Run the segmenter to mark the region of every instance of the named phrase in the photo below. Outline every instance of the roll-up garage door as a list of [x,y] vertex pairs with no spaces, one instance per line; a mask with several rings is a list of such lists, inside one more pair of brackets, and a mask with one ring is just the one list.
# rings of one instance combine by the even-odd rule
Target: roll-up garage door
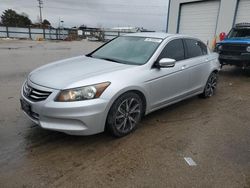
[[180,8],[179,27],[179,33],[184,34],[190,35],[198,38],[202,40],[203,42],[211,44],[211,42],[215,36],[218,17],[220,5],[220,1],[218,0],[213,0],[209,1],[201,2],[196,2],[184,4],[182,4]]
[[238,24],[236,23],[248,22],[249,24],[250,20],[250,0],[239,0],[238,8],[237,10],[235,23]]

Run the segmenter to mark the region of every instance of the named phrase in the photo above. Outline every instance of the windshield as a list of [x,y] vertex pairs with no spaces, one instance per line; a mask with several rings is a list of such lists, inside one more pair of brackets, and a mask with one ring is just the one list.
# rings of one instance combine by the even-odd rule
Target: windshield
[[92,57],[96,58],[103,59],[120,63],[127,64],[141,65],[146,63],[150,58],[156,50],[162,41],[162,39],[152,38],[141,37],[125,36],[121,36],[123,37],[119,37],[108,43],[96,51],[89,55]]
[[242,28],[240,29],[232,29],[229,34],[228,37],[229,38],[250,38],[250,28],[246,29],[247,28]]

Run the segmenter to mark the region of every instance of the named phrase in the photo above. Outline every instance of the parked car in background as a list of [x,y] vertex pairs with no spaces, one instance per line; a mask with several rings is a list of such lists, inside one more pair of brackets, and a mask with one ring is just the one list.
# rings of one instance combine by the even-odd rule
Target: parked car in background
[[215,50],[215,51],[219,53],[219,60],[222,66],[225,65],[234,65],[236,66],[245,68],[250,66],[250,23],[239,23],[241,24],[236,24],[229,33],[227,37],[222,41],[217,43]]
[[91,53],[87,55],[67,59],[43,66],[30,73],[21,90],[21,106],[26,115],[34,122],[40,125],[42,128],[59,131],[74,135],[89,135],[102,132],[106,129],[110,131],[114,136],[121,137],[126,135],[135,130],[143,116],[164,107],[193,96],[199,95],[205,98],[213,96],[216,90],[218,73],[220,67],[217,53],[211,53],[205,44],[198,39],[187,36],[173,34],[159,33],[136,33],[119,37],[105,44]]

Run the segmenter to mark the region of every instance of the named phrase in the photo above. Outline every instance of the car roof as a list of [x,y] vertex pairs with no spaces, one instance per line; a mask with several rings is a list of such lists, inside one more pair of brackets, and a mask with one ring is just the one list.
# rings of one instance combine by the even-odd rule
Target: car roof
[[132,33],[124,35],[125,36],[130,36],[141,37],[156,38],[165,39],[169,37],[188,37],[189,39],[189,36],[185,35],[177,34],[173,34],[161,32],[139,32],[135,33]]
[[139,32],[137,33],[132,33],[124,35],[126,36],[131,36],[142,37],[157,38],[164,39],[168,37],[174,35],[172,34],[160,32]]
[[250,23],[244,23],[246,22],[242,23],[235,24],[234,28],[239,29],[249,29],[250,27]]

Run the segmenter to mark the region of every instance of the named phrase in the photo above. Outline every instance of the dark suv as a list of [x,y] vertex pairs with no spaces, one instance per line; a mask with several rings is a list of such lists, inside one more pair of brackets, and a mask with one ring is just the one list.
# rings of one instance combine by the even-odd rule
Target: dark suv
[[222,66],[225,65],[233,65],[245,68],[246,67],[250,67],[250,23],[239,23],[241,24],[236,24],[231,30],[227,36],[223,41],[217,43],[216,46],[215,51],[219,53],[219,59]]

